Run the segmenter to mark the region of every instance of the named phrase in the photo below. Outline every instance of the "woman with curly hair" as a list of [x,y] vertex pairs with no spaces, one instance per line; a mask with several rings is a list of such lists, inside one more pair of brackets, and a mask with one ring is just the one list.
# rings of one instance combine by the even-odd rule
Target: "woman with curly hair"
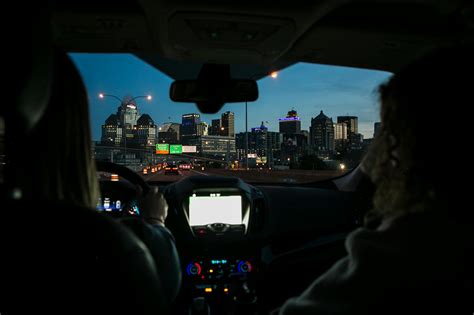
[[474,48],[469,44],[437,50],[405,67],[380,88],[381,114],[382,127],[362,165],[364,171],[376,186],[374,198],[374,209],[367,215],[367,222],[379,222],[374,229],[368,225],[358,229],[349,235],[346,241],[347,256],[339,261],[298,297],[289,299],[275,314],[430,314],[434,312],[442,314],[472,314],[474,307],[473,273],[474,269],[474,245],[473,212],[471,202],[471,186],[467,181],[472,180],[472,168],[461,160],[467,153],[472,137],[472,123],[470,119],[459,119],[454,115],[462,115],[465,108],[473,104],[472,84]]

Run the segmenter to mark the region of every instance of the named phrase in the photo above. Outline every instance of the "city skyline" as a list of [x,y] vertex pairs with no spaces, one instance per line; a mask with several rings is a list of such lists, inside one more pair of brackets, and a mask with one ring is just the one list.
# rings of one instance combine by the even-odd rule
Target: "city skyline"
[[[226,115],[234,115],[232,111],[227,111],[221,114],[221,118],[215,119],[211,119],[211,124],[201,119],[202,113],[187,113],[181,115],[183,121],[179,122],[172,122],[174,121],[165,122],[159,125],[146,113],[142,113],[139,117],[138,121],[144,117],[148,117],[158,129],[157,131],[162,132],[162,127],[172,125],[181,125],[179,133],[192,135],[196,136],[200,135],[219,136],[224,136],[221,132],[227,129],[225,127],[221,127],[221,123]],[[286,117],[279,118],[279,130],[270,130],[267,125],[268,121],[261,121],[260,126],[249,127],[248,133],[253,133],[254,129],[261,130],[263,127],[266,131],[286,134],[296,134],[311,133],[311,125],[309,130],[296,128],[295,130],[288,129],[285,125],[290,122],[295,123],[300,123],[301,119],[298,115],[296,110],[292,109],[287,113]],[[346,139],[348,134],[353,133],[358,134],[358,116],[337,116],[336,119],[330,117],[326,117],[332,120],[332,127],[336,130],[343,122],[346,132],[338,131],[345,136],[340,136],[340,138]],[[204,124],[208,127],[205,133],[199,132],[196,133],[187,131],[182,127],[187,125],[184,118],[188,119],[192,117],[197,117],[196,126]],[[374,122],[373,129],[373,133],[372,137],[362,137],[366,139],[372,139],[377,130],[377,126],[380,127],[380,122]],[[214,122],[219,121],[219,127],[217,131],[212,128]],[[112,113],[103,123],[107,125],[112,116],[119,116]],[[311,122],[322,115],[325,116],[322,109],[317,117],[311,117]],[[228,136],[234,137],[238,133],[245,133],[245,131],[239,131],[226,136]],[[138,105],[132,109],[135,111],[139,110]],[[349,118],[356,121],[354,122],[345,121]],[[126,101],[122,101],[122,107],[126,105]],[[102,133],[102,138],[104,137]]]
[[[386,72],[300,63],[281,71],[277,79],[267,78],[258,81],[261,96],[256,102],[248,103],[248,132],[252,128],[260,126],[263,120],[270,131],[279,131],[279,118],[284,117],[289,110],[295,109],[301,119],[301,130],[309,130],[311,118],[316,117],[321,110],[335,121],[337,116],[359,116],[359,131],[366,138],[372,138],[374,131],[374,122],[378,121],[378,105],[376,90],[379,85],[387,80],[391,74]],[[213,119],[219,119],[224,112],[229,111],[235,113],[235,133],[245,132],[245,103],[227,104],[217,113],[209,115],[200,113],[194,104],[186,103],[175,103],[168,99],[168,88],[173,80],[132,55],[124,54],[71,54],[83,77],[89,97],[92,133],[94,140],[100,139],[101,127],[105,120],[119,106],[118,101],[113,99],[98,99],[98,93],[114,94],[121,98],[127,95],[153,95],[153,101],[136,100],[141,113],[150,115],[157,126],[170,122],[180,123],[182,114],[197,113],[201,115],[201,120],[211,125]]]
[[[102,125],[101,141],[95,144],[95,157],[126,164],[142,165],[143,161],[150,162],[157,158],[154,154],[181,154],[185,147],[187,152],[195,153],[200,157],[210,158],[227,165],[234,163],[245,163],[246,167],[264,166],[270,168],[277,166],[308,167],[315,168],[315,161],[339,159],[341,164],[344,159],[353,166],[352,156],[359,156],[371,141],[364,141],[363,136],[358,133],[358,116],[337,116],[337,123],[320,111],[319,115],[311,119],[311,125],[309,132],[301,129],[301,120],[296,110],[288,111],[286,116],[279,119],[279,132],[269,131],[262,120],[261,127],[251,128],[251,132],[234,133],[234,113],[229,111],[223,113],[220,119],[212,119],[211,133],[208,133],[210,125],[202,121],[200,113],[191,113],[183,114],[181,123],[166,123],[158,127],[148,113],[139,114],[139,109],[133,98],[128,97],[121,100],[113,95],[107,95],[121,102],[116,114],[111,114]],[[130,150],[140,149],[137,153]],[[148,96],[140,96],[149,100]],[[100,99],[105,97],[102,93]]]

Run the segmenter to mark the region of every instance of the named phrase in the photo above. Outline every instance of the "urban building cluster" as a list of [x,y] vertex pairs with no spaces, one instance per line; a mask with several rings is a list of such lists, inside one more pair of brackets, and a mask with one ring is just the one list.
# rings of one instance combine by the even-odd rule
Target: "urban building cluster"
[[[157,126],[152,118],[147,114],[140,114],[136,101],[125,98],[115,113],[110,115],[102,126],[102,137],[95,145],[96,158],[110,160],[116,163],[144,165],[165,157],[156,155],[155,146],[160,143],[196,146],[196,152],[191,155],[213,161],[220,162],[222,167],[240,168],[245,167],[272,167],[276,168],[285,166],[298,167],[306,156],[316,157],[321,160],[339,160],[350,164],[352,159],[357,161],[371,139],[364,140],[362,135],[358,131],[358,116],[338,116],[336,121],[325,115],[323,111],[311,119],[309,130],[302,130],[301,120],[296,110],[290,110],[285,117],[279,118],[279,131],[270,131],[264,122],[247,132],[235,133],[235,114],[229,111],[222,113],[218,119],[213,119],[210,124],[201,120],[200,113],[191,113],[182,115],[181,122],[170,122]],[[378,132],[380,124],[374,123],[374,134]]]

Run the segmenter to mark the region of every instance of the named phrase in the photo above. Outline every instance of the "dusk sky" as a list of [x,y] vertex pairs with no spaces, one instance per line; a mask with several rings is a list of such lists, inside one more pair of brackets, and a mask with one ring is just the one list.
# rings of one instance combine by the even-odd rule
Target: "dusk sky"
[[[338,115],[351,115],[359,117],[359,131],[366,138],[373,138],[373,123],[379,120],[379,109],[377,87],[392,75],[387,72],[349,68],[303,63],[299,63],[281,71],[276,79],[268,77],[258,81],[260,97],[256,102],[248,103],[248,125],[249,129],[260,125],[263,120],[270,131],[278,131],[278,118],[283,117],[294,107],[302,121],[302,129],[309,130],[311,118],[317,116],[321,110],[336,123]],[[109,115],[116,112],[120,102],[112,98],[98,99],[98,93],[112,94],[122,98],[127,95],[135,96],[151,94],[154,100],[137,99],[140,114],[148,113],[158,126],[168,121],[181,123],[181,115],[188,113],[200,113],[193,103],[174,103],[169,98],[169,89],[172,79],[131,54],[76,54],[71,56],[81,72],[88,92],[93,140],[99,140],[101,135],[101,126]],[[220,118],[220,114],[225,111],[235,112],[235,124],[236,132],[245,131],[245,103],[235,103],[225,105],[220,112],[214,115],[201,115],[201,120],[210,124],[212,119]]]

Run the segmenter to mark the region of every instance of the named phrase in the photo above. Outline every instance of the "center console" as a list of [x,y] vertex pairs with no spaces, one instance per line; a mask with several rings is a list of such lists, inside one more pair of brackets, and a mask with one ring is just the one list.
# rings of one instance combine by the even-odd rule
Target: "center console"
[[197,258],[196,260],[190,261],[186,267],[185,281],[187,288],[191,294],[192,299],[204,297],[213,310],[221,314],[225,314],[231,309],[235,310],[239,307],[249,309],[254,308],[254,305],[257,301],[257,295],[256,284],[258,276],[258,262],[253,258],[243,259],[235,258],[221,259]]
[[181,300],[179,304],[192,305],[193,301],[207,304],[212,314],[253,314],[258,303],[258,284],[260,265],[260,248],[256,240],[263,210],[263,197],[256,189],[237,178],[195,177],[189,177],[170,186],[170,195],[181,197],[171,206],[176,210],[177,218],[175,224],[180,224],[180,231],[188,230],[186,235],[176,235],[178,248],[183,268],[183,278]]

